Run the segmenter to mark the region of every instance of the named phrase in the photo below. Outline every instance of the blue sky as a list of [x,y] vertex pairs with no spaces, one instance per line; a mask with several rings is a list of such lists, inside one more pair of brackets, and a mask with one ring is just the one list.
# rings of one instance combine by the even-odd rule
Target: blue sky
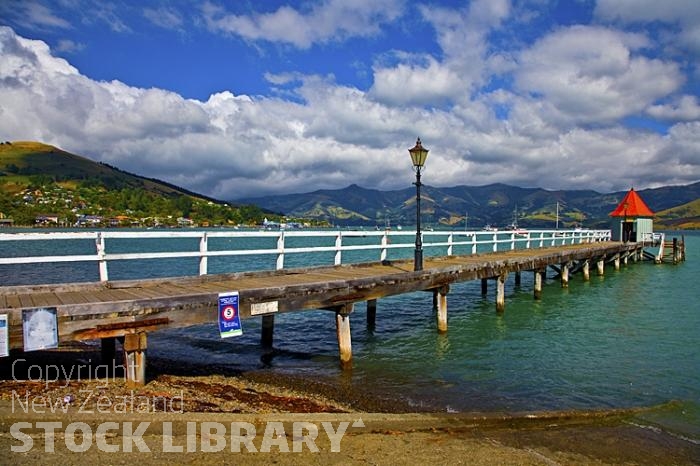
[[415,2],[400,0],[254,1],[216,1],[0,0],[0,140],[38,140],[149,177],[155,177],[222,200],[341,187],[356,183],[367,188],[392,189],[409,187],[413,176],[407,151],[419,135],[430,151],[423,182],[434,186],[479,185],[497,182],[551,189],[593,189],[604,192],[693,182],[700,179],[700,2],[693,0],[495,0]]

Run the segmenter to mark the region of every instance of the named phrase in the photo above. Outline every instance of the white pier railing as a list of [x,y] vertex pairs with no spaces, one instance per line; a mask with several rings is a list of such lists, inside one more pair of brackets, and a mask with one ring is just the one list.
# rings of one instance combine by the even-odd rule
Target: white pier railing
[[[207,259],[217,257],[256,256],[276,256],[275,269],[285,268],[285,259],[288,255],[325,253],[333,255],[333,265],[342,265],[344,252],[365,251],[362,261],[408,259],[414,247],[416,231],[308,230],[273,231],[209,230],[148,230],[120,231],[105,231],[0,233],[0,265],[84,262],[97,262],[100,282],[109,280],[108,263],[115,261],[197,258],[199,262],[199,275],[210,273]],[[422,231],[422,238],[427,257],[473,254],[518,249],[540,248],[561,245],[607,241],[611,239],[611,230],[519,230],[515,231]],[[83,240],[95,245],[91,249],[72,254],[63,245],[72,240]],[[50,241],[49,254],[34,251],[28,241]],[[167,242],[179,239],[189,239],[189,245],[199,244],[188,249],[169,247]],[[129,241],[142,244],[137,251],[128,251]],[[213,239],[223,243],[214,248],[208,246]],[[112,241],[121,240],[121,247],[111,248]],[[141,240],[147,240],[152,247],[146,251]],[[348,260],[344,263],[359,261]]]

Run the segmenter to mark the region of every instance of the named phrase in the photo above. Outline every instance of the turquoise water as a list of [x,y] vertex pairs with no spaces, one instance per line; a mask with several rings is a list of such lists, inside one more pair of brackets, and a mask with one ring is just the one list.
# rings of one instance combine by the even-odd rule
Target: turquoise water
[[[259,347],[260,319],[245,320],[243,337],[220,340],[215,324],[155,333],[149,337],[149,353],[155,357],[223,365],[238,369],[256,369],[273,373],[302,375],[331,384],[370,392],[378,396],[408,402],[418,410],[463,411],[525,411],[645,407],[667,404],[640,416],[640,422],[657,426],[696,441],[700,440],[700,288],[700,233],[686,231],[687,261],[678,265],[630,262],[619,271],[607,266],[604,278],[591,274],[591,282],[584,283],[580,275],[573,276],[568,289],[562,289],[554,278],[547,278],[541,302],[533,299],[532,273],[523,273],[521,286],[515,287],[511,276],[506,284],[506,312],[500,315],[495,312],[493,286],[483,298],[478,281],[455,284],[448,295],[448,333],[440,336],[436,329],[431,293],[416,293],[378,300],[376,328],[367,329],[364,303],[358,303],[351,319],[353,358],[353,370],[345,374],[339,369],[334,315],[323,311],[285,314],[275,317],[275,352],[271,358]],[[93,264],[79,273],[88,277]],[[26,281],[35,278],[36,272],[27,272]],[[267,264],[257,263],[259,268],[269,268]]]

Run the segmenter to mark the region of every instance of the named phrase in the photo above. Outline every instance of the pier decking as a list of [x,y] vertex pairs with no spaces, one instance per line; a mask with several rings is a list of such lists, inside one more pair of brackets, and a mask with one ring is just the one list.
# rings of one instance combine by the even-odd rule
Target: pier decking
[[519,249],[483,254],[437,257],[426,257],[423,271],[414,272],[412,261],[403,260],[254,272],[246,272],[159,279],[110,281],[71,284],[12,286],[0,287],[0,314],[8,314],[9,348],[23,349],[23,310],[43,307],[56,308],[59,341],[102,339],[105,348],[113,347],[114,338],[122,338],[129,379],[143,383],[145,376],[146,334],[151,331],[214,322],[218,320],[217,299],[220,292],[239,292],[239,312],[242,319],[261,317],[263,321],[262,344],[270,346],[272,342],[275,314],[313,309],[326,309],[335,314],[340,360],[345,367],[351,363],[350,318],[356,303],[366,301],[368,324],[373,325],[376,314],[376,300],[388,296],[417,291],[433,292],[432,308],[436,315],[438,332],[447,332],[447,296],[452,283],[481,279],[483,291],[488,279],[496,279],[496,311],[505,311],[504,284],[509,273],[515,273],[518,281],[522,271],[534,271],[534,298],[541,298],[543,273],[547,267],[557,268],[563,286],[567,286],[570,273],[581,271],[585,280],[589,278],[589,265],[595,265],[599,274],[603,274],[605,263],[613,262],[617,268],[622,260],[642,258],[643,244],[605,241],[530,249]]

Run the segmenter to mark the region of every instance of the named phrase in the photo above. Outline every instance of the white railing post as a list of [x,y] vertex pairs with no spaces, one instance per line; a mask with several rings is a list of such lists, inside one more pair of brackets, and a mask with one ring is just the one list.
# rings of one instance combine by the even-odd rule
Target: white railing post
[[472,246],[471,253],[472,255],[476,255],[477,253],[477,232],[474,232],[472,235]]
[[531,232],[528,231],[527,234],[526,245],[526,249],[530,249],[531,247]]
[[206,254],[208,249],[207,243],[208,241],[207,232],[203,232],[200,238],[199,250],[200,252],[199,271],[199,275],[206,275],[208,267],[208,258]]
[[284,252],[285,246],[284,231],[280,231],[277,242],[277,246],[278,254],[276,264],[276,270],[280,270],[284,268]]
[[544,246],[544,234],[543,230],[540,234],[539,248],[543,248]]
[[515,250],[515,234],[513,231],[511,234],[511,245],[510,249],[513,250]]
[[96,245],[97,255],[99,259],[99,271],[100,281],[108,281],[108,272],[107,261],[105,257],[106,253],[105,248],[105,239],[102,234],[98,231],[96,239]]
[[387,247],[388,243],[388,232],[389,231],[385,230],[381,238],[380,260],[382,262],[387,260],[388,255],[388,251]]
[[498,250],[498,240],[497,238],[498,234],[497,233],[493,233],[493,239],[492,237],[493,243],[493,252],[497,252]]
[[453,233],[450,233],[448,236],[448,243],[447,252],[447,256],[452,256],[453,254]]
[[342,232],[338,231],[338,234],[336,235],[335,242],[335,250],[336,248],[334,263],[336,265],[340,265],[342,262]]

